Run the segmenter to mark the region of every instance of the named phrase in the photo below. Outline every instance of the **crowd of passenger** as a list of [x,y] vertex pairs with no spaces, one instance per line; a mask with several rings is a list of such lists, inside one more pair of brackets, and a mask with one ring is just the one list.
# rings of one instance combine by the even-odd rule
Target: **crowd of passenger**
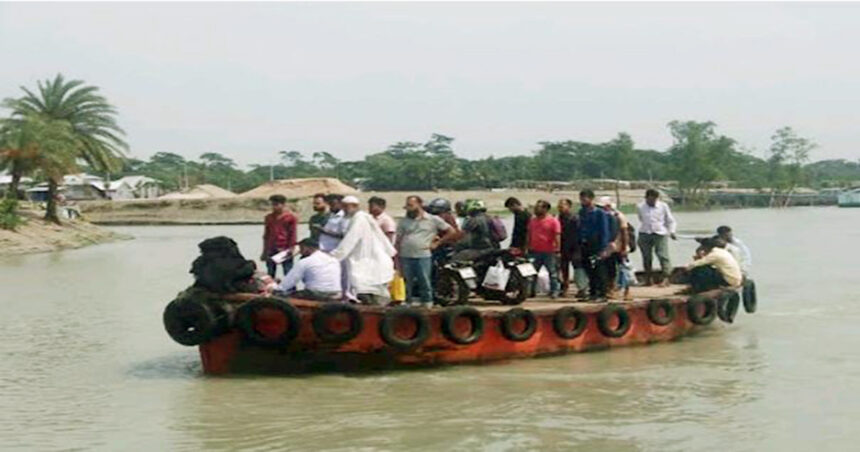
[[[298,217],[287,206],[287,200],[281,194],[270,197],[272,212],[266,216],[261,260],[265,262],[270,276],[275,279],[279,265],[284,275],[277,288],[278,292],[322,300],[343,300],[367,304],[386,305],[391,302],[391,281],[403,276],[406,303],[432,307],[434,298],[435,263],[454,251],[499,249],[508,236],[501,218],[489,214],[482,200],[470,199],[453,205],[446,199],[435,199],[426,204],[420,196],[408,196],[404,206],[405,216],[397,222],[388,212],[386,200],[376,196],[370,198],[364,211],[358,197],[333,194],[316,194],[312,202],[314,213],[308,220],[309,236],[297,242]],[[669,254],[669,239],[677,240],[677,223],[669,205],[661,200],[658,190],[649,189],[636,209],[639,222],[639,234],[609,196],[597,198],[591,189],[580,191],[578,208],[571,199],[559,199],[554,216],[550,202],[538,200],[530,211],[518,198],[508,198],[504,205],[513,215],[513,229],[510,235],[509,251],[512,255],[529,257],[537,270],[546,270],[550,298],[568,297],[599,302],[612,298],[630,299],[630,286],[638,283],[629,255],[638,250],[642,255],[643,285],[669,286],[673,270]],[[697,238],[700,245],[683,279],[696,293],[722,287],[738,288],[743,284],[751,265],[750,251],[728,226],[720,226],[713,237]],[[655,256],[661,267],[655,272],[652,263]]]

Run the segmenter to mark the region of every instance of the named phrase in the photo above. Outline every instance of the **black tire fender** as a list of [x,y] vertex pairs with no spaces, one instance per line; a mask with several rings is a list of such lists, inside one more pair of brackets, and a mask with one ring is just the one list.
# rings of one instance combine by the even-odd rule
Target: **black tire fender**
[[743,304],[745,312],[750,313],[756,312],[757,306],[757,293],[756,288],[755,281],[751,279],[745,279],[743,286]]
[[[288,302],[275,298],[268,298],[263,297],[253,299],[240,306],[236,315],[236,323],[238,327],[249,340],[256,344],[264,346],[282,347],[287,345],[291,342],[298,336],[301,326],[301,318],[298,309]],[[265,308],[276,310],[282,312],[287,320],[287,327],[285,331],[276,338],[269,338],[264,336],[257,331],[254,326],[254,314],[258,311]]]
[[[481,314],[477,309],[467,306],[457,306],[446,309],[442,315],[441,324],[443,334],[448,340],[461,345],[467,345],[477,342],[483,336],[484,330],[484,320]],[[466,336],[460,335],[456,332],[455,323],[460,317],[465,317],[469,319],[472,325],[472,332]]]
[[[425,342],[429,336],[430,330],[429,321],[425,314],[420,310],[408,307],[396,307],[385,312],[380,322],[379,329],[379,333],[383,340],[389,345],[396,348],[404,350],[411,349],[419,346]],[[398,336],[395,331],[395,327],[398,320],[403,317],[411,319],[416,323],[416,330],[415,335],[411,338],[402,338]]]
[[[597,317],[598,327],[602,334],[608,337],[615,338],[623,337],[629,330],[631,326],[631,321],[629,313],[623,307],[618,305],[610,304],[601,310]],[[618,318],[618,325],[615,329],[610,326],[610,322],[614,316]]]
[[733,323],[735,317],[739,309],[740,301],[740,295],[734,290],[725,290],[719,297],[717,301],[717,316],[723,321],[727,323]]
[[[580,310],[571,306],[567,306],[557,310],[553,316],[553,329],[558,336],[564,339],[574,339],[578,337],[584,332],[587,325],[587,315]],[[570,318],[576,320],[573,329],[567,328],[567,323]]]
[[170,302],[165,308],[163,315],[163,323],[166,331],[173,340],[182,345],[193,346],[204,343],[212,339],[217,333],[219,329],[219,321],[213,309],[202,301],[178,298]]
[[[317,310],[313,317],[312,325],[315,333],[320,340],[331,343],[342,343],[351,340],[360,334],[363,329],[363,318],[360,312],[354,307],[348,304],[340,303],[327,303]],[[350,321],[348,330],[340,333],[331,331],[328,324],[329,319],[340,314],[346,314]]]
[[[525,341],[532,337],[537,328],[537,319],[533,312],[529,310],[517,307],[508,310],[503,313],[500,319],[500,328],[503,336],[512,341],[517,342]],[[522,319],[526,324],[525,329],[520,332],[514,331],[514,322],[518,319]]]
[[[716,304],[714,300],[700,295],[693,295],[688,299],[687,304],[686,311],[688,319],[693,323],[697,325],[709,325],[716,317]],[[699,312],[699,307],[704,305],[704,309],[702,313]]]
[[669,299],[653,299],[649,301],[647,308],[647,314],[650,321],[654,324],[660,326],[664,326],[673,322],[677,313],[674,303],[673,305]]

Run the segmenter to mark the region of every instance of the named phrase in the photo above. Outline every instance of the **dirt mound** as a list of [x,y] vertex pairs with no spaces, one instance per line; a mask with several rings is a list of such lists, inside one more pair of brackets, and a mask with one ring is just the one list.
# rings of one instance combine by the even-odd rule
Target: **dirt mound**
[[220,198],[229,198],[238,196],[234,193],[214,185],[206,184],[202,184],[184,192],[174,192],[163,195],[158,199],[197,199]]
[[267,198],[272,195],[279,194],[291,199],[297,199],[310,197],[317,193],[323,193],[327,194],[332,193],[345,195],[358,193],[358,190],[334,178],[303,178],[299,179],[291,179],[270,181],[239,195],[243,197],[260,198]]

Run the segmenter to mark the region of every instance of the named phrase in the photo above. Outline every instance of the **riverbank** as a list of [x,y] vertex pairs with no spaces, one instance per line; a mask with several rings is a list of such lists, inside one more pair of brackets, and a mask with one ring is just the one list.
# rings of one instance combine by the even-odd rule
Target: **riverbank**
[[62,226],[43,221],[40,212],[24,210],[19,213],[26,219],[26,223],[22,224],[14,231],[0,229],[0,257],[6,256],[50,252],[55,251],[80,248],[91,245],[131,239],[132,237],[112,231],[84,221],[76,220],[64,220]]
[[[172,199],[120,201],[97,201],[81,202],[79,206],[84,217],[90,222],[101,225],[180,225],[261,224],[264,216],[270,211],[267,199],[257,198],[236,197],[231,198],[191,199],[182,200]],[[469,191],[361,192],[358,197],[364,202],[374,195],[386,199],[389,212],[395,216],[400,216],[407,197],[411,195],[421,196],[426,202],[436,198],[444,198],[453,202],[468,199],[482,199],[490,212],[498,213],[505,212],[504,201],[513,195],[529,206],[541,199],[549,200],[554,206],[559,199],[566,198],[578,203],[578,192],[572,191],[520,190]],[[288,200],[301,219],[305,220],[312,215],[310,198]],[[620,190],[621,206],[633,206],[642,199],[643,190]],[[597,196],[605,195],[615,197],[615,191],[597,191]]]

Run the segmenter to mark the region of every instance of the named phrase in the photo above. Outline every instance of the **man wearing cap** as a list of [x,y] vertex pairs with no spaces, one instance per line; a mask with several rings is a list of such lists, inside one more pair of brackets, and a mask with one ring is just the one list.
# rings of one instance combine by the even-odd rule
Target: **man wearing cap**
[[[297,218],[286,207],[286,198],[282,195],[276,194],[268,198],[271,204],[272,212],[266,215],[264,222],[263,249],[260,259],[266,263],[268,273],[272,278],[276,277],[278,263],[282,263],[284,274],[288,274],[293,264],[293,255],[296,242]],[[280,255],[277,263],[272,257]]]
[[[293,293],[298,297],[324,301],[335,301],[340,299],[342,293],[341,286],[341,264],[337,259],[319,250],[319,242],[312,238],[307,238],[299,242],[300,252],[302,257],[285,277],[278,287],[277,291],[289,294]],[[300,281],[303,285],[304,290],[297,290],[297,286]]]
[[345,196],[342,201],[344,216],[349,226],[343,238],[335,249],[330,252],[331,256],[345,263],[347,285],[343,288],[346,297],[356,296],[361,302],[369,304],[387,304],[390,300],[388,285],[394,277],[393,257],[397,252],[374,218],[368,213],[360,210],[358,197],[352,196]]

